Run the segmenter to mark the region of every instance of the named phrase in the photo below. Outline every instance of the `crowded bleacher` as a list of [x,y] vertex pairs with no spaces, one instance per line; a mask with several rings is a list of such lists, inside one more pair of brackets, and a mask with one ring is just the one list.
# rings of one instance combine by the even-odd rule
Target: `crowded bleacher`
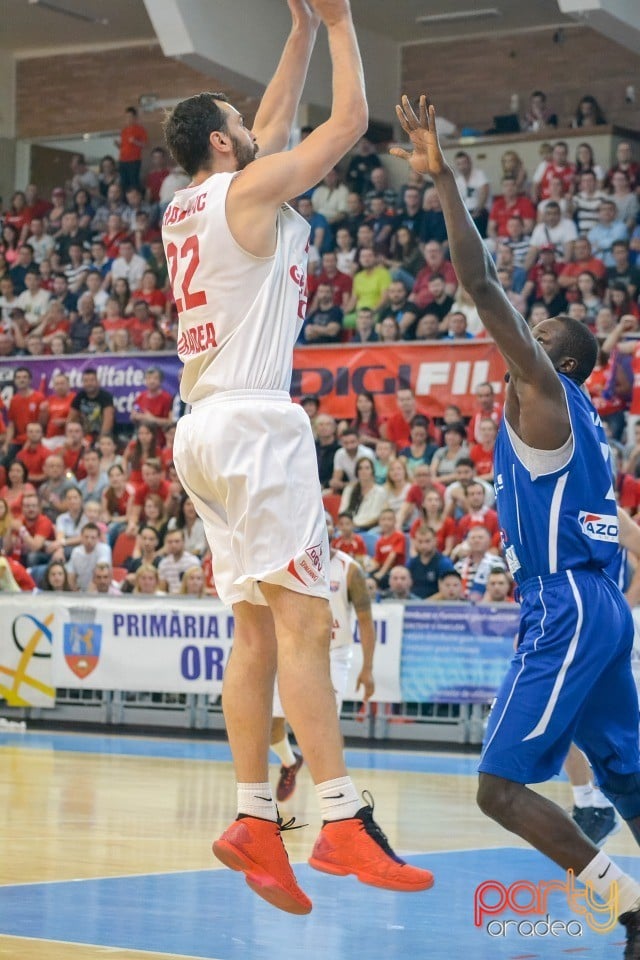
[[[139,158],[147,134],[131,107],[120,138],[134,146],[131,159],[104,157],[94,170],[79,153],[72,156],[66,180],[43,197],[36,183],[14,193],[2,215],[0,250],[0,362],[11,357],[12,377],[0,397],[0,591],[74,591],[112,594],[215,596],[215,568],[200,519],[182,489],[171,460],[175,423],[186,410],[177,393],[165,389],[159,356],[176,354],[178,317],[160,232],[163,214],[174,193],[189,181],[160,145],[153,145],[143,169]],[[640,396],[636,383],[640,360],[640,169],[629,142],[618,142],[614,163],[595,155],[588,138],[573,149],[553,136],[557,120],[536,90],[524,126],[548,136],[538,167],[528,171],[515,149],[504,150],[500,194],[491,196],[490,179],[463,149],[452,157],[463,196],[494,260],[504,292],[532,327],[547,317],[564,312],[586,324],[600,340],[599,362],[586,384],[607,429],[616,467],[619,504],[634,517],[640,516]],[[502,409],[491,382],[475,385],[475,410],[465,415],[452,402],[435,418],[408,386],[400,382],[393,412],[378,410],[376,394],[358,390],[350,416],[337,416],[330,403],[312,394],[301,400],[313,424],[324,502],[335,526],[335,544],[363,564],[372,598],[503,602],[511,596],[511,582],[501,551],[493,489],[493,447]],[[443,214],[432,186],[412,176],[395,188],[374,144],[367,139],[311,192],[291,201],[311,227],[306,314],[298,342],[301,347],[374,343],[391,352],[401,343],[458,345],[487,338],[482,323],[450,264]],[[151,354],[127,422],[117,419],[113,395],[100,381],[94,363],[99,354]],[[78,373],[76,386],[64,372],[35,382],[29,358],[73,356]],[[575,127],[591,128],[605,121],[596,100],[586,95],[576,111]]]

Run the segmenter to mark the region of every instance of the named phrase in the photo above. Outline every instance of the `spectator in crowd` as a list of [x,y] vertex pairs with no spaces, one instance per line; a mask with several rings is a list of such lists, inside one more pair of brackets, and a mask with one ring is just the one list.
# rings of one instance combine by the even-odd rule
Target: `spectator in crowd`
[[415,342],[430,341],[435,341],[443,339],[440,329],[440,321],[437,315],[427,310],[417,321],[415,327],[413,337]]
[[136,396],[131,414],[131,421],[135,424],[143,423],[158,430],[158,440],[160,444],[164,443],[164,432],[173,422],[172,412],[173,398],[162,386],[164,375],[160,367],[152,366],[146,369],[144,378],[145,390]]
[[448,556],[457,541],[456,524],[452,516],[445,510],[444,497],[436,488],[426,490],[418,515],[414,520],[409,530],[410,540],[410,550],[411,556],[416,556],[415,536],[416,532],[420,527],[425,525],[431,529],[436,536],[436,544],[438,551]]
[[348,306],[348,313],[357,310],[364,306],[369,307],[374,311],[379,310],[385,301],[388,289],[392,281],[391,275],[387,268],[377,263],[376,256],[373,250],[368,248],[364,248],[360,251],[359,258],[360,268],[354,276],[351,296]]
[[474,335],[467,329],[467,316],[462,312],[454,310],[447,313],[443,319],[441,326],[442,334],[441,339],[458,340],[466,340],[473,339]]
[[348,483],[343,490],[340,505],[340,513],[348,512],[352,515],[355,530],[360,533],[371,530],[378,525],[380,514],[386,503],[386,493],[380,485],[376,484],[373,463],[373,455],[369,450],[366,455],[358,458],[355,465],[355,479]]
[[124,125],[115,143],[119,150],[118,171],[120,182],[125,193],[130,186],[139,187],[141,166],[142,152],[148,140],[147,130],[138,122],[137,110],[131,106],[126,108]]
[[333,228],[344,219],[347,213],[347,200],[349,193],[348,187],[341,181],[339,171],[335,168],[330,170],[313,192],[311,198],[313,209],[324,217]]
[[45,233],[44,222],[41,217],[35,217],[31,220],[28,238],[28,242],[33,251],[33,256],[35,263],[39,266],[43,260],[47,259],[54,250],[55,244],[53,237],[49,234]]
[[83,460],[86,476],[78,482],[78,486],[85,504],[91,501],[101,504],[102,496],[109,484],[109,479],[102,469],[100,459],[100,453],[98,449],[92,448],[86,450],[83,456]]
[[438,591],[438,583],[445,573],[455,569],[450,559],[438,551],[436,541],[436,532],[425,524],[421,524],[415,532],[414,539],[416,554],[409,562],[408,567],[411,576],[413,593],[422,600],[427,599]]
[[197,557],[200,562],[207,551],[207,543],[203,521],[198,516],[192,501],[189,497],[184,496],[181,501],[177,515],[169,520],[168,527],[168,532],[175,530],[182,530],[184,537],[184,545],[187,552]]
[[571,205],[574,218],[576,222],[579,234],[583,236],[588,236],[589,232],[599,222],[599,209],[602,202],[606,197],[603,191],[599,190],[595,173],[590,170],[582,173],[579,180],[579,187],[578,192],[574,194]]
[[395,222],[394,217],[388,214],[385,207],[384,199],[379,196],[373,196],[369,203],[369,211],[365,223],[370,226],[373,231],[374,237],[374,249],[381,254],[388,255],[390,240],[394,227]]
[[[471,446],[470,457],[474,464],[474,474],[480,479],[490,483],[494,482],[494,451],[498,427],[495,421],[490,417],[482,417],[477,423],[475,429],[480,440]],[[472,436],[476,436],[475,431]]]
[[385,508],[380,512],[379,519],[380,535],[375,542],[373,558],[368,565],[368,574],[374,579],[381,590],[386,590],[389,586],[389,572],[395,566],[400,565],[404,566],[406,561],[406,543],[404,534],[396,529],[396,515],[393,509]]
[[55,522],[56,534],[56,539],[63,549],[65,557],[69,558],[72,549],[81,543],[81,532],[84,525],[88,522],[84,512],[84,506],[81,494],[77,486],[73,485],[66,492],[63,503],[64,511],[58,515]]
[[512,582],[507,572],[501,569],[492,569],[489,574],[487,580],[485,593],[481,600],[482,603],[502,603],[511,601],[510,593],[511,595]]
[[57,540],[55,528],[50,519],[41,512],[40,504],[36,493],[25,492],[22,501],[22,515],[12,522],[12,553],[26,567],[30,568],[47,564],[60,545]]
[[342,512],[338,514],[337,523],[337,533],[331,544],[334,549],[339,550],[349,555],[361,565],[363,565],[368,556],[365,542],[361,536],[355,532],[353,518],[350,512]]
[[430,465],[434,455],[439,448],[436,443],[430,442],[429,433],[429,419],[421,414],[417,414],[410,420],[410,443],[399,450],[399,456],[406,461],[409,471],[412,475],[419,464]]
[[26,430],[29,423],[38,422],[40,408],[44,400],[43,394],[38,390],[34,390],[32,386],[32,374],[28,367],[19,367],[15,369],[13,380],[13,394],[8,409],[8,423],[1,450],[6,464],[10,462],[16,455],[27,439]]
[[160,540],[157,529],[150,525],[142,525],[136,536],[136,543],[131,555],[125,559],[124,566],[128,573],[123,582],[123,592],[131,592],[135,585],[135,574],[141,566],[153,566],[157,568],[163,558],[159,551],[160,545]]
[[596,98],[591,95],[586,95],[582,97],[577,106],[574,120],[572,125],[577,128],[604,125],[607,123],[604,113]]
[[521,218],[525,234],[530,235],[534,227],[536,216],[535,208],[530,199],[518,192],[518,185],[514,176],[504,176],[501,181],[502,193],[493,200],[489,216],[487,234],[488,238],[494,240],[508,237],[507,224],[509,218],[515,215]]
[[433,187],[425,191],[423,201],[423,207],[425,214],[423,229],[423,235],[425,243],[436,242],[442,245],[442,248],[448,250],[448,240],[445,221],[439,196],[437,192]]
[[445,282],[445,288],[447,296],[454,296],[457,288],[457,278],[450,262],[445,259],[443,246],[435,241],[430,241],[424,246],[425,267],[421,269],[417,276],[409,299],[422,309],[426,308],[433,298],[429,285],[430,281],[435,274],[443,277]]
[[617,219],[623,222],[629,231],[633,230],[637,222],[640,211],[640,205],[637,194],[632,191],[628,174],[622,171],[617,171],[613,173],[611,178],[612,190],[610,197],[616,205],[617,209]]
[[101,434],[112,434],[115,420],[115,412],[113,395],[100,387],[97,371],[93,368],[88,368],[83,371],[81,380],[82,387],[73,399],[69,413],[69,419],[73,422],[79,422],[82,426],[84,434],[90,436],[95,442]]
[[303,196],[298,198],[297,207],[298,211],[303,218],[308,222],[310,230],[310,244],[315,250],[317,254],[316,260],[324,253],[333,249],[333,232],[328,222],[325,217],[314,209],[310,198]]
[[438,591],[434,594],[427,598],[427,602],[446,602],[463,603],[468,602],[464,595],[462,579],[460,574],[456,569],[443,573],[438,582]]
[[339,343],[341,338],[343,314],[341,309],[334,302],[334,295],[331,285],[327,283],[322,283],[318,286],[314,301],[315,305],[313,311],[307,314],[300,336],[301,342],[307,345],[319,345],[331,343]]
[[396,211],[398,206],[398,197],[396,191],[390,186],[388,174],[384,166],[379,166],[372,169],[370,175],[371,185],[371,189],[365,193],[365,205],[368,205],[373,198],[377,197],[383,200],[384,208],[389,215],[393,215]]
[[79,191],[83,191],[89,196],[97,199],[100,195],[100,182],[97,174],[87,166],[85,156],[81,153],[74,153],[71,157],[70,164],[71,176],[68,186],[69,192],[73,195],[75,201],[75,194]]
[[624,223],[617,218],[617,208],[614,200],[606,199],[601,201],[598,210],[598,222],[589,231],[588,236],[594,255],[604,262],[607,268],[615,266],[612,248],[614,242],[628,239],[628,230]]
[[[346,229],[353,241],[357,239],[358,248],[364,245],[358,237],[360,229],[365,224],[366,216],[363,198],[359,193],[354,192],[350,192],[347,201],[347,214],[343,220],[341,226],[337,229]],[[370,240],[370,246],[373,242],[373,231],[368,227],[371,233]]]
[[106,563],[111,567],[111,549],[107,544],[100,542],[100,530],[97,524],[88,521],[82,526],[80,543],[72,549],[70,557],[67,563],[67,571],[72,589],[82,592],[87,592],[93,578],[96,565],[100,562]]
[[350,428],[356,431],[360,442],[365,445],[373,447],[380,436],[380,423],[377,412],[374,395],[366,391],[362,391],[356,395],[356,410],[354,419],[349,424]]
[[111,564],[105,561],[99,561],[94,568],[92,581],[89,585],[88,590],[89,594],[100,594],[114,596],[121,596],[121,590],[120,585],[113,577],[113,568]]
[[409,230],[415,239],[423,242],[426,238],[426,227],[427,221],[426,212],[423,207],[423,191],[416,186],[408,185],[404,191],[403,208],[396,218],[395,223],[395,229],[396,233],[402,229]]
[[531,236],[529,251],[526,258],[524,266],[528,270],[534,265],[542,248],[553,244],[557,257],[567,262],[573,258],[573,250],[575,241],[578,235],[575,223],[567,217],[562,218],[559,205],[554,202],[549,202],[546,207],[543,216],[543,221],[536,226]]
[[400,386],[396,393],[397,410],[385,420],[381,428],[381,435],[392,442],[396,449],[403,449],[411,445],[411,425],[414,418],[417,414],[425,415],[419,408],[414,394],[409,386]]
[[454,157],[456,181],[466,206],[482,237],[486,237],[490,205],[490,186],[489,181],[484,171],[474,165],[470,156],[466,151],[459,150]]
[[539,280],[539,294],[538,301],[542,303],[546,307],[549,316],[555,316],[566,312],[567,306],[567,302],[566,297],[559,284],[558,276],[554,270],[549,270],[541,273]]
[[575,294],[578,290],[577,280],[582,273],[587,272],[593,276],[595,282],[606,282],[607,270],[602,260],[592,255],[591,245],[587,236],[580,236],[575,240],[574,251],[574,260],[563,265],[558,278],[560,287],[566,291]]
[[55,243],[54,252],[58,254],[60,258],[60,262],[63,267],[69,263],[69,248],[72,243],[79,243],[82,247],[90,242],[90,230],[87,228],[81,228],[79,224],[79,219],[76,212],[67,210],[62,216],[61,229],[59,233],[54,237]]
[[375,315],[373,310],[369,307],[361,307],[356,311],[355,331],[352,337],[352,342],[359,343],[369,343],[378,342],[379,338],[375,328]]
[[33,253],[33,248],[27,243],[22,243],[18,248],[17,257],[9,272],[9,275],[13,282],[15,292],[18,296],[26,290],[25,278],[28,271],[37,271],[37,266],[34,260]]
[[199,565],[199,560],[194,554],[188,553],[185,549],[185,538],[183,529],[176,529],[167,533],[165,540],[166,554],[158,565],[158,572],[160,580],[160,588],[171,594],[176,594],[180,592],[180,579],[187,569],[195,565]]
[[627,287],[631,296],[636,299],[640,289],[640,268],[631,264],[629,249],[629,244],[627,240],[618,240],[613,242],[611,252],[615,263],[606,270],[607,282],[610,284],[617,282],[623,282]]
[[490,572],[497,568],[506,569],[504,562],[495,553],[491,552],[491,536],[488,530],[482,526],[472,526],[458,551],[463,556],[455,564],[455,569],[461,574],[464,596],[474,602],[479,602],[485,593],[486,583]]
[[348,305],[352,289],[352,277],[347,273],[341,272],[338,268],[338,259],[335,251],[330,251],[322,255],[322,269],[321,273],[308,278],[309,303],[307,309],[308,314],[316,308],[315,296],[319,286],[326,283],[331,287],[334,305],[343,311]]
[[316,417],[315,426],[316,439],[315,443],[320,484],[323,491],[331,490],[331,482],[334,472],[334,459],[341,446],[337,439],[337,425],[335,419],[330,415],[321,413]]
[[421,513],[426,494],[432,490],[436,490],[443,498],[445,489],[442,484],[434,483],[431,473],[431,468],[426,465],[418,465],[415,469],[413,475],[413,482],[405,501],[397,516],[397,525],[399,529],[406,529]]
[[385,316],[379,323],[377,327],[378,331],[378,338],[380,343],[395,343],[401,339],[400,327],[396,319],[392,316]]
[[376,441],[375,448],[374,471],[377,483],[382,484],[386,482],[389,468],[396,455],[396,450],[395,446],[391,441],[381,437]]
[[456,464],[461,457],[468,457],[469,451],[466,441],[466,429],[462,423],[453,423],[446,426],[443,432],[444,445],[435,453],[430,465],[431,479],[445,485],[452,483],[457,479]]
[[534,201],[546,200],[550,195],[550,184],[552,179],[557,178],[562,182],[565,194],[570,196],[573,192],[575,173],[575,166],[569,160],[569,154],[567,142],[559,141],[553,145],[551,161],[544,160],[540,163],[533,176],[533,197]]
[[406,566],[397,565],[390,570],[389,577],[389,589],[382,599],[384,601],[398,600],[403,601],[418,600],[419,598],[412,590],[413,584],[410,572]]
[[39,326],[47,311],[51,297],[49,292],[41,287],[39,269],[32,267],[25,272],[24,279],[24,288],[17,298],[17,306],[24,311],[25,318],[29,328],[33,330]]
[[347,187],[352,191],[362,196],[368,191],[372,189],[371,172],[376,168],[382,166],[380,159],[376,152],[373,144],[367,137],[363,137],[356,146],[354,152],[349,161],[345,179]]
[[149,168],[146,174],[144,182],[145,192],[145,199],[147,203],[153,206],[157,206],[160,202],[160,192],[162,185],[170,171],[166,152],[163,147],[157,146],[151,150],[149,158]]
[[60,453],[49,453],[44,464],[44,482],[38,487],[38,495],[42,511],[54,524],[64,509],[64,504],[67,491],[77,485],[74,476],[67,476],[64,461]]
[[468,510],[467,489],[472,482],[480,483],[485,493],[485,502],[492,506],[495,501],[495,496],[492,483],[480,480],[475,474],[475,464],[468,455],[459,457],[456,462],[454,472],[454,478],[447,487],[445,493],[445,505],[457,521]]
[[126,279],[131,289],[138,289],[142,283],[142,279],[147,268],[147,261],[135,251],[135,246],[132,238],[125,236],[120,240],[118,254],[113,261],[110,272],[114,282],[119,279]]
[[59,271],[52,274],[52,301],[58,301],[62,306],[67,314],[73,314],[77,311],[78,297],[70,291],[68,281],[66,275]]
[[418,274],[425,265],[424,259],[415,232],[407,226],[403,225],[397,228],[391,239],[389,257],[385,260],[385,264],[390,270],[393,281],[402,283],[405,290],[405,296],[411,290]]
[[581,176],[585,171],[593,172],[599,189],[602,185],[605,177],[605,173],[602,167],[596,163],[593,150],[589,143],[583,142],[576,147],[576,155],[575,168],[576,166],[575,180],[576,188],[579,184]]
[[360,442],[357,431],[351,428],[347,428],[342,433],[339,439],[341,448],[334,455],[333,474],[329,484],[333,492],[338,493],[342,491],[347,484],[355,480],[356,466],[360,459],[367,458],[373,461],[374,455],[371,449]]
[[[383,488],[386,494],[386,505],[397,515],[405,502],[411,486],[407,464],[404,459],[398,458],[394,458],[388,463],[387,474]],[[374,463],[374,473],[377,481],[377,476]]]
[[620,141],[616,147],[616,161],[608,171],[604,183],[605,189],[610,189],[612,185],[612,177],[615,172],[622,171],[628,176],[631,189],[636,189],[640,184],[640,165],[633,160],[631,145],[628,141]]
[[464,513],[456,521],[456,537],[458,542],[466,538],[471,528],[475,526],[485,527],[490,533],[492,547],[500,547],[500,533],[497,512],[487,502],[487,488],[478,478],[474,478],[466,486],[463,497],[457,502],[462,505]]
[[161,596],[166,595],[166,591],[161,588],[162,584],[158,570],[153,566],[148,564],[142,564],[138,569],[134,575],[134,582],[133,593],[138,595]]
[[475,401],[475,409],[469,427],[469,435],[475,443],[481,443],[481,437],[479,429],[480,422],[488,417],[498,426],[501,420],[503,409],[502,404],[497,398],[492,384],[486,381],[477,385],[474,393]]
[[335,251],[338,270],[342,273],[351,277],[358,268],[357,255],[357,249],[351,232],[345,227],[337,228],[336,235],[336,244]]
[[41,590],[47,592],[71,592],[71,587],[65,564],[62,561],[54,560],[49,563],[44,572],[41,579]]
[[[640,308],[631,298],[628,289],[624,283],[616,281],[608,288],[608,295],[609,305],[615,318],[619,321],[624,317],[632,316],[637,320],[640,316]],[[638,333],[638,325],[636,322],[630,332],[633,333]]]
[[524,121],[522,129],[526,131],[538,132],[547,128],[558,126],[558,116],[548,107],[546,94],[540,90],[534,90],[530,96],[529,105]]
[[192,597],[202,598],[207,595],[206,588],[205,574],[203,569],[198,565],[194,565],[186,570],[182,578],[180,590],[180,594]]
[[31,484],[37,487],[45,479],[44,464],[51,451],[42,443],[43,435],[42,427],[38,421],[27,424],[26,431],[26,439],[22,448],[15,458],[26,466],[28,479]]
[[69,259],[63,270],[68,282],[69,289],[72,294],[77,295],[85,286],[86,277],[90,268],[90,264],[85,261],[83,244],[75,240],[70,243],[68,254]]

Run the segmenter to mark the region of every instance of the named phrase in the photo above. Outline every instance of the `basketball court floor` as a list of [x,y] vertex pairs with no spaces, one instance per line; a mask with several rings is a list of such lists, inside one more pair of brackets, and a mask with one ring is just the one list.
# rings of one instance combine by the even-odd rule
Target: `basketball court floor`
[[[398,853],[435,872],[435,888],[419,894],[398,894],[365,887],[354,879],[323,876],[305,864],[320,823],[309,772],[302,768],[298,789],[282,812],[309,826],[284,834],[298,880],[315,904],[309,917],[295,917],[276,910],[251,893],[240,874],[226,870],[211,856],[210,843],[235,815],[235,794],[229,749],[223,743],[109,735],[29,732],[0,734],[0,957],[15,960],[156,960],[167,958],[219,960],[295,960],[394,960],[407,957],[434,960],[529,960],[576,957],[587,960],[612,960],[623,955],[623,929],[617,924],[605,934],[607,910],[578,898],[570,906],[566,891],[555,890],[541,903],[539,882],[567,879],[558,868],[484,818],[474,805],[476,757],[374,749],[347,750],[347,759],[359,790],[368,789],[375,798],[376,816]],[[629,872],[640,878],[640,856],[625,825],[606,847]],[[542,790],[568,807],[571,796],[567,782],[556,781]],[[490,889],[476,889],[488,880],[498,882]]]

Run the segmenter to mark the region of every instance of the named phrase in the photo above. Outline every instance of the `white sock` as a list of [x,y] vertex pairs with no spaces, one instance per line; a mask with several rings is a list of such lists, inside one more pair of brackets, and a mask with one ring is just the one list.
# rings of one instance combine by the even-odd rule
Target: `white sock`
[[593,784],[590,783],[577,786],[573,784],[572,788],[575,806],[579,808],[586,808],[594,806],[593,799]]
[[285,735],[283,739],[270,745],[272,750],[279,758],[283,766],[288,767],[292,766],[296,763],[296,758],[287,735]]
[[618,916],[635,909],[640,905],[640,884],[621,870],[604,852],[600,851],[581,873],[576,878],[581,882],[590,885],[597,895],[608,901],[611,895],[611,889],[614,883],[617,884],[618,910]]
[[612,807],[611,801],[607,798],[597,786],[593,786],[592,806],[603,809],[604,808]]
[[278,817],[276,805],[273,799],[270,783],[237,783],[238,813],[276,822]]
[[335,821],[354,817],[355,814],[363,805],[349,776],[322,782],[316,785],[316,789],[320,805],[322,821]]

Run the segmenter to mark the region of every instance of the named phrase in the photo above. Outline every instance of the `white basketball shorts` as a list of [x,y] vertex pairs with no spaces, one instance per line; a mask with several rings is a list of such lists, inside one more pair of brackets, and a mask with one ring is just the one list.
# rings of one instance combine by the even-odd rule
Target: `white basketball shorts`
[[228,391],[197,402],[190,413],[179,420],[174,443],[174,463],[181,483],[203,521],[212,553],[215,584],[222,601],[229,605],[243,601],[262,605],[266,603],[258,585],[263,580],[309,596],[329,597],[329,547],[313,437],[308,417],[300,406],[292,403],[287,392],[263,391]]

